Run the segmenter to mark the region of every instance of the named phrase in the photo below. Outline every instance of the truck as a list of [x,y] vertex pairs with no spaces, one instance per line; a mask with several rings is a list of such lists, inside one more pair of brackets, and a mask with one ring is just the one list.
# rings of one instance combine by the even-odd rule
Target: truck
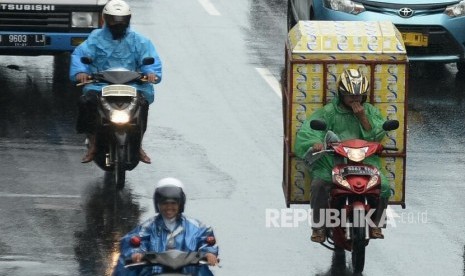
[[[69,61],[69,54],[81,43],[85,40],[91,31],[101,27],[103,23],[102,16],[102,11],[104,6],[108,0],[18,0],[0,0],[0,55],[14,55],[27,56],[50,55],[55,56],[55,66],[66,66]],[[63,71],[55,69],[55,71]]]

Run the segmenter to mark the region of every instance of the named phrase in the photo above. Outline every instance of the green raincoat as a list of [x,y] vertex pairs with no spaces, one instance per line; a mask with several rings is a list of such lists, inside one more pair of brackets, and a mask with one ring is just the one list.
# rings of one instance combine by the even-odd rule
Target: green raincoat
[[[369,141],[381,141],[386,134],[382,127],[385,120],[381,115],[379,109],[368,103],[363,104],[367,118],[373,128],[369,131],[364,130],[358,119],[352,111],[347,110],[339,105],[340,101],[339,98],[334,98],[331,102],[313,113],[303,124],[297,134],[295,144],[294,151],[297,156],[303,159],[315,143],[323,143],[326,132],[310,129],[310,120],[319,119],[325,121],[327,125],[327,129],[333,131],[343,141],[349,139],[361,139]],[[331,173],[334,166],[334,159],[332,155],[326,154],[314,163],[310,169],[311,179],[321,179],[325,181],[331,182],[332,178]],[[374,166],[380,170],[381,174],[381,196],[385,198],[390,198],[391,192],[389,182],[384,172],[381,168],[381,161],[379,155],[373,155],[364,159],[364,163]]]

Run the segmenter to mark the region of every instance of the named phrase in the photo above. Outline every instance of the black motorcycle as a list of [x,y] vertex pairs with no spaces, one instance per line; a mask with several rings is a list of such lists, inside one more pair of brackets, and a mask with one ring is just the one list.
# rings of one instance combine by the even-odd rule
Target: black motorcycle
[[[116,189],[120,190],[124,188],[126,171],[130,171],[136,167],[140,160],[140,150],[144,129],[145,120],[144,115],[144,100],[135,87],[130,84],[146,82],[146,78],[142,73],[128,70],[123,68],[114,68],[92,74],[90,82],[79,84],[80,86],[91,82],[109,84],[102,87],[101,93],[98,93],[96,139],[96,153],[93,160],[102,170],[113,173]],[[88,65],[92,65],[92,59],[88,57],[82,57],[81,62]],[[142,65],[149,65],[154,63],[154,58],[145,58]]]

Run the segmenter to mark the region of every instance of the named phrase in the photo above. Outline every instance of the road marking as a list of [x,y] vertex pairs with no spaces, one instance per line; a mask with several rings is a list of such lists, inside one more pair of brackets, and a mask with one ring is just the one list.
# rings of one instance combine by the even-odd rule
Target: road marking
[[0,197],[17,198],[23,197],[28,198],[79,198],[82,196],[78,195],[55,195],[37,194],[24,194],[6,193],[0,193]]
[[222,15],[220,13],[213,5],[210,1],[211,0],[198,0],[198,1],[209,14],[213,16],[218,16]]
[[390,219],[394,221],[395,221],[395,218],[399,218],[401,216],[390,206],[388,206],[386,210],[386,216]]
[[67,202],[67,205],[63,205],[45,204],[34,204],[34,206],[36,209],[49,210],[78,210],[82,209],[78,206],[74,206],[70,205]]
[[257,71],[261,76],[268,84],[278,96],[281,100],[282,97],[281,86],[279,82],[270,71],[266,68],[255,68]]

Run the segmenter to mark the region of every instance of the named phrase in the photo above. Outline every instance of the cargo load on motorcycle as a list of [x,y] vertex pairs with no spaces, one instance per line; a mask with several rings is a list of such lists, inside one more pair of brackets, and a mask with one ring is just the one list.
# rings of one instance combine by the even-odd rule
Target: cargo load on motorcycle
[[389,201],[390,204],[400,205],[405,208],[405,189],[407,101],[408,60],[401,35],[391,22],[329,21],[300,21],[289,33],[286,43],[283,94],[284,143],[283,170],[283,189],[287,207],[291,204],[308,204],[310,199],[310,185],[311,181],[306,163],[293,153],[296,134],[305,120],[315,111],[331,101],[337,94],[337,78],[346,69],[358,69],[367,76],[371,84],[367,101],[379,109],[386,120],[399,120],[399,128],[388,132],[381,144],[387,147],[395,148],[398,150],[380,153],[382,169],[389,180],[393,193]]

